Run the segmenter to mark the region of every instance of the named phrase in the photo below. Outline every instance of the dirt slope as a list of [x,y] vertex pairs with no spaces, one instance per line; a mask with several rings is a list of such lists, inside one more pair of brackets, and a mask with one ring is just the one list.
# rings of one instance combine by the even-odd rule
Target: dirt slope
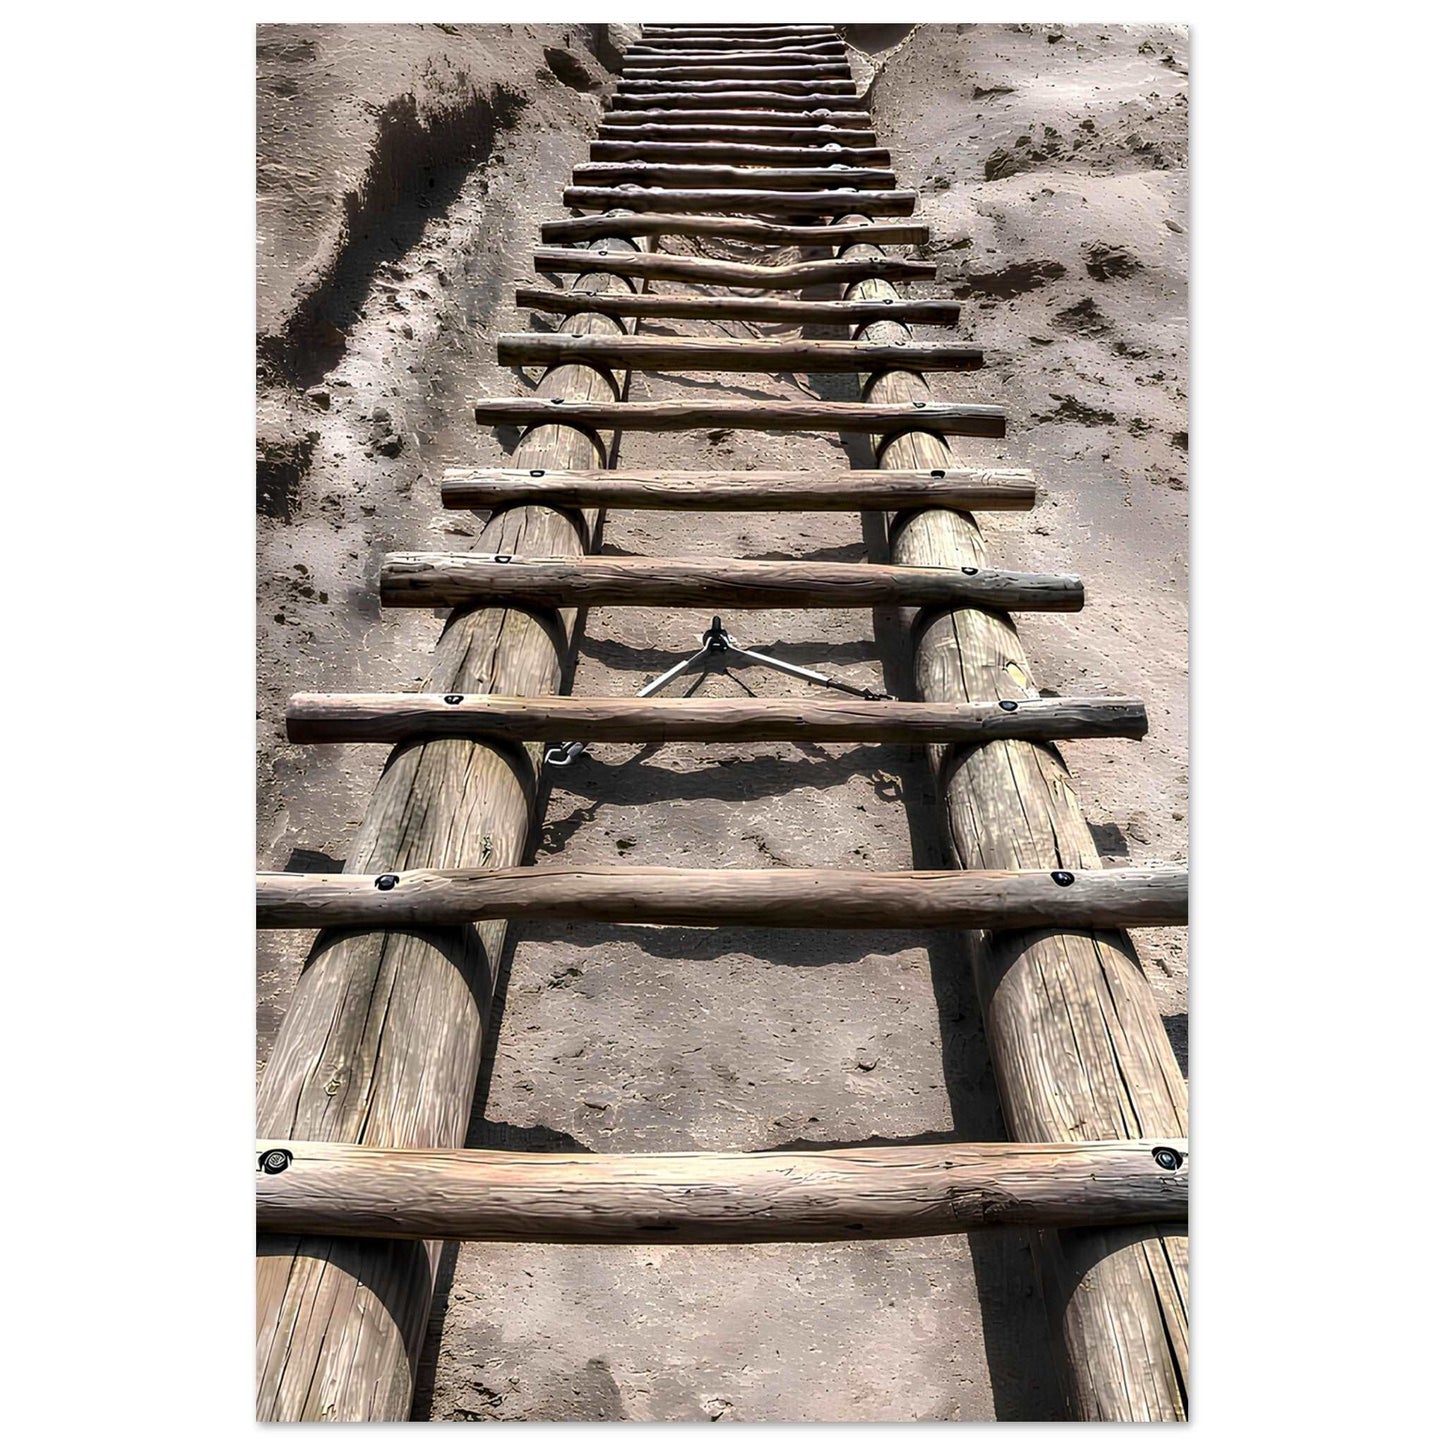
[[[279,721],[291,690],[414,687],[439,624],[430,614],[376,607],[376,561],[391,548],[466,548],[479,519],[439,509],[434,484],[445,465],[503,461],[510,439],[471,424],[467,396],[515,393],[522,382],[495,364],[494,334],[531,323],[507,299],[593,128],[617,28],[508,27],[264,27],[261,35],[262,397],[259,540],[259,828],[264,867],[337,867],[386,750],[287,747]],[[938,397],[1002,401],[1011,417],[1008,444],[957,444],[959,456],[1008,458],[1038,470],[1045,497],[1033,516],[984,522],[998,564],[1082,572],[1091,603],[1080,617],[1023,620],[1035,672],[1059,692],[1139,692],[1154,724],[1145,743],[1065,745],[1104,854],[1121,861],[1183,858],[1185,822],[1185,36],[1160,27],[849,27],[856,69],[903,184],[920,186],[941,277],[929,290],[966,298],[964,329],[989,350],[987,371],[935,381]],[[1024,1239],[1003,1234],[934,1241],[722,1249],[469,1247],[446,1253],[417,1415],[435,1419],[844,1420],[1053,1418],[1060,1410]],[[784,934],[552,925],[518,930],[471,1143],[623,1151],[997,1136],[1001,1128],[970,981],[949,939],[900,933]],[[938,830],[923,755],[899,747],[603,747],[552,778],[537,856],[703,865],[938,866]],[[882,529],[857,517],[613,514],[604,532],[607,551],[866,560],[884,555]],[[790,659],[904,691],[895,616],[777,611],[725,618],[740,637]],[[589,618],[573,685],[578,693],[629,694],[695,644],[701,614],[597,608]],[[862,457],[834,435],[628,435],[619,462],[640,467],[845,465]],[[852,377],[634,376],[632,397],[857,395]],[[263,938],[258,988],[263,1059],[304,955],[305,938]],[[1181,937],[1140,934],[1145,965],[1181,1050],[1186,998]],[[751,668],[703,686],[784,696],[804,685]]]

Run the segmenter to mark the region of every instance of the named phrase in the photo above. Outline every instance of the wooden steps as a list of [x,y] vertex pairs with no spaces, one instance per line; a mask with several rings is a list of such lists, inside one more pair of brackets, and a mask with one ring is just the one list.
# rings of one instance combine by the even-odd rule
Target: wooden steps
[[757,64],[750,60],[727,63],[703,61],[688,64],[656,63],[625,65],[621,71],[622,82],[697,80],[743,82],[763,80],[770,84],[779,81],[801,82],[843,80],[847,82],[847,93],[856,94],[847,63],[810,59],[790,64],[778,65]]
[[623,207],[639,211],[715,212],[784,215],[798,214],[911,216],[918,196],[912,190],[835,190],[793,191],[770,189],[674,189],[625,186],[614,187],[573,185],[563,191],[563,204],[581,210],[603,211]]
[[1039,741],[1111,737],[1142,738],[1148,729],[1144,703],[1134,698],[1026,698],[986,704],[925,704],[907,701],[824,698],[601,697],[555,696],[532,698],[478,694],[367,693],[363,694],[297,694],[291,698],[286,714],[287,738],[295,744],[393,743],[418,737],[494,737],[530,742],[584,738],[599,742],[733,742],[756,741],[895,743],[904,745],[977,743],[1003,737]]
[[756,79],[691,80],[678,78],[618,80],[613,103],[629,97],[644,97],[667,94],[708,97],[723,94],[735,94],[746,100],[753,96],[759,97],[759,103],[768,103],[780,96],[798,98],[810,104],[845,99],[856,103],[859,98],[852,80],[818,79],[796,80],[770,76]]
[[728,338],[669,338],[649,336],[585,337],[527,332],[502,334],[498,339],[498,357],[505,366],[541,366],[578,363],[651,372],[681,371],[762,372],[802,371],[811,373],[870,372],[899,367],[919,371],[967,371],[983,365],[983,353],[976,347],[946,345],[894,346],[844,341],[739,341]]
[[983,1227],[1059,1227],[1178,1220],[1187,1213],[1188,1145],[1178,1140],[1025,1145],[1001,1143],[916,1145],[744,1154],[609,1155],[379,1148],[278,1139],[256,1142],[257,1227],[266,1232],[406,1239],[651,1245],[847,1240],[952,1234]]
[[882,221],[869,224],[828,226],[823,224],[795,225],[725,216],[670,215],[664,214],[577,217],[541,223],[540,231],[542,242],[573,242],[615,237],[676,235],[707,238],[712,237],[782,246],[789,245],[828,248],[867,238],[873,245],[922,243],[929,239],[930,229],[926,224],[915,222]]
[[835,126],[847,124],[845,117],[852,117],[861,128],[870,127],[871,118],[866,111],[858,108],[854,97],[837,95],[828,96],[791,94],[776,89],[754,92],[737,88],[725,91],[688,91],[679,87],[659,91],[651,90],[638,93],[620,93],[614,96],[608,119],[613,123],[624,123],[627,111],[686,113],[690,111],[707,112],[731,112],[726,118],[755,125],[758,116],[786,112],[804,112],[819,120],[826,116]]
[[890,153],[885,148],[873,146],[846,147],[832,141],[816,145],[773,145],[704,140],[682,141],[641,139],[637,140],[595,140],[590,145],[590,159],[595,162],[633,161],[663,163],[717,164],[735,163],[777,167],[842,163],[850,166],[889,165]]
[[574,184],[581,186],[619,186],[633,184],[646,187],[721,189],[755,189],[760,186],[773,190],[813,190],[834,187],[886,190],[896,188],[896,177],[891,170],[833,165],[793,168],[734,167],[722,165],[639,162],[582,163],[574,168]]
[[813,285],[843,284],[879,276],[895,279],[932,278],[937,270],[933,262],[907,258],[877,257],[840,259],[832,258],[777,265],[755,264],[679,255],[632,253],[606,255],[565,247],[541,247],[534,253],[533,264],[538,272],[585,274],[590,272],[653,279],[667,279],[763,290],[801,289]]
[[655,431],[727,427],[753,430],[862,432],[885,435],[904,430],[929,430],[940,434],[996,438],[1004,435],[1004,413],[998,406],[971,403],[879,404],[845,402],[748,400],[649,402],[570,402],[536,397],[487,399],[473,403],[476,421],[489,426],[508,424],[524,427],[565,422],[599,431],[620,428]]
[[597,865],[542,865],[507,869],[411,870],[382,874],[258,873],[256,921],[259,928],[450,927],[492,919],[577,921],[658,926],[824,929],[962,928],[995,930],[1036,928],[1165,927],[1187,923],[1188,875],[1183,868],[1122,868],[1085,872],[882,872],[777,868],[759,870]]
[[508,505],[531,504],[576,508],[700,511],[898,511],[921,506],[949,507],[973,511],[1028,510],[1036,501],[1033,473],[1023,470],[953,468],[928,471],[636,471],[632,470],[564,471],[484,468],[447,470],[440,488],[441,503],[448,509],[492,509]]
[[697,112],[643,111],[608,112],[599,126],[598,139],[654,138],[663,140],[712,139],[756,140],[760,143],[812,144],[832,139],[848,145],[877,145],[877,135],[869,126],[866,112],[833,113],[826,110],[812,114],[758,112],[747,110]]
[[992,570],[738,559],[617,557],[592,554],[573,557],[518,557],[507,554],[411,552],[386,554],[380,571],[380,593],[383,606],[464,606],[487,598],[560,608],[590,605],[691,607],[741,609],[967,605],[1007,610],[1078,611],[1084,604],[1083,584],[1077,577]]
[[947,326],[956,323],[961,309],[957,301],[808,301],[753,297],[664,294],[644,295],[619,293],[607,294],[555,291],[542,288],[518,287],[514,295],[518,307],[567,315],[590,312],[613,317],[692,318],[712,321],[739,320],[769,323],[792,321],[802,324],[843,326],[883,320]]
[[[1009,611],[1079,609],[1080,579],[988,569],[971,511],[1032,506],[1030,473],[957,466],[944,436],[1002,436],[999,407],[931,401],[923,373],[979,365],[975,347],[913,345],[901,323],[956,324],[957,302],[902,300],[889,280],[933,274],[930,262],[889,258],[878,247],[928,239],[913,215],[917,193],[898,188],[832,26],[645,27],[565,206],[609,213],[546,223],[543,241],[596,242],[599,252],[537,251],[535,267],[584,278],[573,292],[518,287],[517,305],[566,316],[561,333],[500,336],[503,363],[548,368],[537,396],[477,403],[478,422],[529,427],[510,468],[455,469],[441,484],[445,507],[495,508],[477,553],[394,553],[382,561],[383,604],[454,608],[424,693],[297,694],[286,718],[295,742],[396,744],[344,874],[259,874],[260,926],[322,929],[262,1081],[257,1216],[263,1231],[325,1236],[325,1247],[261,1251],[259,1416],[406,1417],[439,1239],[703,1243],[905,1237],[1008,1224],[1034,1229],[1044,1290],[1079,1414],[1116,1419],[1179,1416],[1188,1349],[1182,1228],[1189,1180],[1182,1083],[1123,928],[1184,923],[1188,881],[1183,869],[1103,869],[1093,852],[1055,741],[1143,735],[1147,722],[1139,699],[1038,697]],[[1006,1124],[1029,1143],[920,1145],[763,1155],[535,1156],[424,1147],[359,1148],[360,1137],[424,1146],[462,1142],[504,928],[527,918],[710,928],[944,928],[969,930]],[[869,742],[941,747],[952,871],[927,873],[517,865],[531,821],[534,744],[579,738],[600,742]],[[586,606],[920,609],[911,632],[921,703],[869,698],[557,697],[568,627]],[[893,564],[583,555],[577,513],[621,506],[702,511],[890,510]],[[715,427],[872,433],[878,471],[610,472],[597,432]],[[621,402],[630,370],[855,371],[870,377],[864,401]],[[647,316],[860,327],[848,341],[636,336],[634,322]],[[656,253],[644,239],[668,234],[838,251],[824,260],[769,266]],[[849,287],[841,301],[641,293],[651,280],[765,290],[832,284]],[[340,1057],[365,1053],[385,1087],[333,1089]],[[271,1138],[283,1132],[324,1134],[332,1143]],[[319,1299],[318,1324],[292,1328]]]

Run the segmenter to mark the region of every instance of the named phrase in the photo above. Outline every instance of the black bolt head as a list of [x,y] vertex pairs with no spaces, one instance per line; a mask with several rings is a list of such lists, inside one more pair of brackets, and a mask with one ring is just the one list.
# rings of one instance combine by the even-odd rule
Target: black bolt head
[[945,469],[933,469],[930,474],[932,478],[939,479],[945,478]]
[[260,1156],[260,1166],[263,1172],[269,1175],[274,1175],[285,1171],[289,1166],[293,1157],[290,1151],[282,1149],[276,1149],[268,1151]]
[[451,705],[460,705],[464,700],[463,695],[455,694],[448,694],[444,696],[444,703]]
[[542,477],[546,474],[544,469],[531,469],[529,473],[531,477],[538,478]]
[[1159,1167],[1167,1171],[1176,1171],[1181,1168],[1184,1161],[1180,1153],[1172,1148],[1161,1146],[1152,1150],[1153,1156]]
[[1006,712],[1015,712],[1018,708],[1018,703],[1014,700],[1003,699],[999,701],[999,707]]
[[1053,870],[1050,875],[1053,881],[1058,885],[1062,887],[1066,887],[1072,885],[1075,881],[1075,876],[1072,872],[1065,870]]
[[973,566],[962,566],[961,571],[964,575],[971,576],[976,575],[979,569]]
[[382,891],[388,891],[396,887],[400,880],[397,874],[388,873],[378,876],[375,882],[375,887]]

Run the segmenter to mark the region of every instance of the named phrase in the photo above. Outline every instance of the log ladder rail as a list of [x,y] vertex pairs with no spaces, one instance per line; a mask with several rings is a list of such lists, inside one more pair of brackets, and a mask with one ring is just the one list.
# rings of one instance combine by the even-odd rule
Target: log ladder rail
[[[1080,580],[990,569],[972,512],[1033,506],[1029,472],[961,466],[944,437],[1003,435],[999,408],[933,402],[923,373],[973,369],[986,360],[971,346],[914,344],[907,322],[956,323],[957,303],[903,300],[890,282],[933,272],[879,248],[928,238],[913,209],[876,140],[833,26],[644,26],[592,151],[563,202],[589,215],[544,224],[537,271],[575,277],[568,289],[518,288],[517,304],[564,317],[554,334],[509,333],[498,339],[502,362],[550,368],[530,398],[478,401],[477,420],[528,428],[510,467],[451,471],[440,487],[445,507],[492,509],[474,553],[390,555],[380,573],[384,604],[453,607],[422,694],[297,695],[287,711],[292,741],[396,743],[342,875],[263,874],[257,879],[260,926],[321,929],[264,1073],[258,1104],[258,1416],[268,1419],[406,1418],[442,1240],[712,1243],[917,1236],[1001,1225],[1028,1225],[1073,1413],[1091,1419],[1183,1419],[1186,1411],[1188,1150],[1184,1084],[1124,927],[1183,924],[1188,890],[1183,869],[1102,869],[1054,741],[1144,734],[1144,704],[1129,698],[1041,698],[1007,612],[1082,607]],[[973,959],[1011,1141],[771,1154],[533,1155],[462,1149],[506,921],[533,917],[712,926],[976,929]],[[521,866],[543,743],[576,736],[599,740],[866,740],[936,744],[955,868],[933,873]],[[924,608],[914,632],[917,700],[580,698],[556,696],[578,606],[864,607],[882,604]],[[694,510],[873,510],[892,514],[889,565],[591,556],[585,550],[606,507]],[[770,430],[828,427],[872,434],[877,468],[836,472],[634,472],[607,467],[609,433],[719,425]],[[655,403],[625,400],[630,370],[852,370],[866,376],[862,401]],[[644,317],[757,318],[848,326],[848,340],[762,341],[638,335]],[[834,249],[832,259],[777,266],[674,256],[655,249],[666,234]],[[652,278],[768,293],[648,294]],[[829,280],[846,289],[831,302],[772,296]]]

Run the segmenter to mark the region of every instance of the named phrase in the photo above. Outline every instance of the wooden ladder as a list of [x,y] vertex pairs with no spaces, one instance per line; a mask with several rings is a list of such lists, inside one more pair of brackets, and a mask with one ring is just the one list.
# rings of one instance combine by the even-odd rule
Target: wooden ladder
[[[442,1240],[738,1242],[923,1236],[993,1225],[1029,1225],[1073,1413],[1094,1420],[1184,1419],[1187,1399],[1187,1126],[1184,1082],[1124,927],[1183,924],[1188,880],[1180,868],[1103,869],[1054,741],[1143,735],[1146,712],[1136,698],[1041,698],[1008,612],[1081,608],[1081,581],[990,568],[973,512],[1033,506],[1029,472],[960,465],[945,437],[1003,435],[1000,408],[933,401],[924,374],[982,366],[977,348],[913,342],[908,323],[954,324],[957,303],[903,300],[891,282],[933,275],[930,263],[887,256],[881,246],[927,239],[913,212],[863,109],[833,26],[645,26],[565,205],[594,214],[543,224],[537,271],[576,277],[567,290],[519,287],[517,305],[564,317],[554,333],[501,335],[501,362],[549,368],[532,396],[476,402],[478,422],[526,427],[511,467],[454,470],[440,487],[445,507],[492,510],[475,552],[388,555],[379,574],[384,605],[452,608],[422,693],[294,696],[286,720],[295,743],[394,742],[344,874],[259,874],[260,926],[321,929],[266,1068],[258,1099],[258,1417],[269,1419],[406,1419]],[[761,1154],[533,1155],[462,1149],[507,921],[530,918],[786,928],[948,927],[978,931],[973,960],[1010,1141]],[[858,740],[936,744],[954,869],[916,873],[523,865],[543,743],[573,737],[610,741]],[[557,696],[581,605],[754,608],[913,607],[916,698],[669,699]],[[590,555],[606,507],[694,510],[870,510],[891,514],[888,565]],[[876,468],[841,472],[638,472],[609,468],[610,440],[629,430],[716,427],[870,433]],[[865,377],[862,401],[626,401],[630,370],[854,371]],[[639,336],[643,317],[791,321],[852,327],[844,341]],[[832,256],[789,266],[659,254],[665,235],[826,248]],[[654,278],[780,292],[829,282],[846,288],[838,300],[647,293]]]

